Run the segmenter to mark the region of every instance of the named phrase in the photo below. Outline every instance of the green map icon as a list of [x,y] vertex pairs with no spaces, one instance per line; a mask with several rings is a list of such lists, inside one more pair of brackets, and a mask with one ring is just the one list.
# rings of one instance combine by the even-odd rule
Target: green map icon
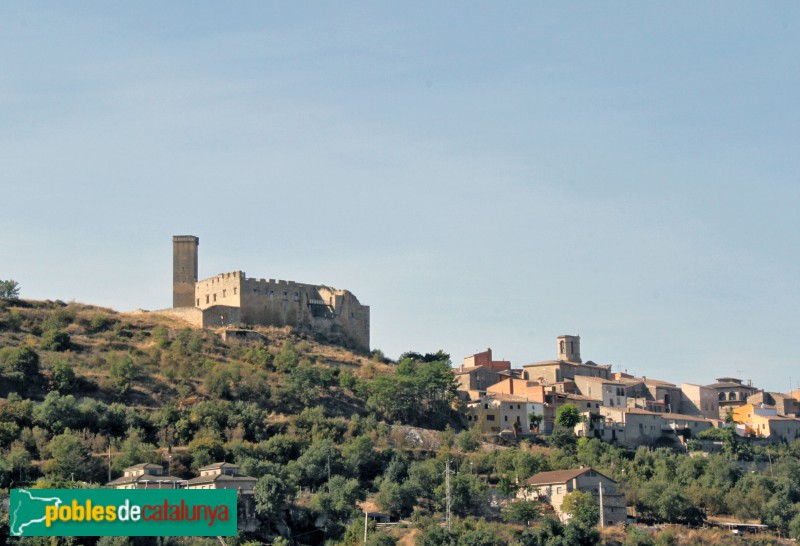
[[64,502],[59,496],[41,495],[47,490],[38,490],[15,489],[10,492],[9,519],[10,535],[15,536],[33,536],[46,529],[45,523],[47,506],[59,506]]

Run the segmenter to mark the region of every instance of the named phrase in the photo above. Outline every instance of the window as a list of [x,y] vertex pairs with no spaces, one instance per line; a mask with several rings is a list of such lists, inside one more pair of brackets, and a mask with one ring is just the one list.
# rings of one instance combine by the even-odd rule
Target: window
[[222,297],[225,298],[226,296],[226,289],[223,289],[222,293]]
[[508,420],[508,416],[506,416],[508,415],[504,416],[504,421],[507,422]]
[[237,289],[235,286],[233,289],[233,295],[237,295]]
[[493,421],[495,420],[495,416],[491,414],[490,414],[486,416],[487,421]]
[[488,403],[486,404],[484,404],[484,409],[488,409]]
[[205,298],[205,303],[208,304],[209,304],[209,295],[206,295]]
[[213,301],[215,302],[217,301],[217,297],[216,293],[214,294],[213,295]]
[[196,306],[200,306],[200,300],[198,297],[196,300]]

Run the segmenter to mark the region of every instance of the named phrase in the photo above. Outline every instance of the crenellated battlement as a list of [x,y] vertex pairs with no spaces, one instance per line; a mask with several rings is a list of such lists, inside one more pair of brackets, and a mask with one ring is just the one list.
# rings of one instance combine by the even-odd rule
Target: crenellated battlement
[[[239,310],[238,314],[231,311],[231,316],[243,323],[276,326],[292,326],[337,343],[364,351],[369,351],[369,332],[370,314],[368,306],[361,305],[357,298],[347,290],[333,288],[325,285],[314,285],[279,279],[248,278],[243,271],[231,271],[198,281],[195,270],[193,283],[184,278],[183,284],[193,288],[193,302],[191,292],[182,296],[186,303],[182,307],[194,306],[205,314],[213,309],[224,309]],[[175,264],[179,263],[177,256],[179,251],[190,258],[182,261],[196,268],[198,239],[192,236],[180,236],[180,245],[175,245]],[[225,319],[215,321],[208,324],[226,324]],[[193,249],[185,245],[194,244]],[[187,249],[195,251],[193,255]]]

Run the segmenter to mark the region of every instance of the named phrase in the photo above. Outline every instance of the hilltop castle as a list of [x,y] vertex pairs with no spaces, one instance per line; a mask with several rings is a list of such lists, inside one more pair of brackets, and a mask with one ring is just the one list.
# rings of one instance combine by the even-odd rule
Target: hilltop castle
[[173,236],[173,309],[168,311],[204,328],[236,324],[253,324],[269,326],[291,326],[302,332],[308,333],[327,341],[365,352],[369,352],[370,318],[369,306],[362,305],[351,292],[322,285],[311,285],[282,280],[249,278],[241,271],[228,272],[203,280],[198,280],[198,236]]

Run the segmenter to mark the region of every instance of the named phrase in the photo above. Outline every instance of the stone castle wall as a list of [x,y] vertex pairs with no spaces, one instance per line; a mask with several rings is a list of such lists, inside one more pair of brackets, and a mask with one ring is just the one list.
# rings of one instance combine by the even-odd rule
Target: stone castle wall
[[[239,318],[241,323],[277,326],[292,326],[311,334],[320,336],[332,342],[363,351],[369,351],[369,307],[361,305],[357,298],[349,291],[282,280],[247,278],[243,272],[237,271],[222,274],[196,282],[194,305],[203,310],[221,306],[239,308],[241,312]],[[214,320],[214,314],[204,319],[205,324]]]
[[370,311],[368,306],[363,306],[351,292],[320,285],[312,285],[280,280],[247,278],[244,272],[238,271],[225,273],[201,280],[197,279],[198,248],[199,240],[196,236],[173,236],[173,310],[169,313],[200,327],[222,326],[241,323],[271,326],[291,326],[334,343],[365,352],[369,352],[370,324]]

